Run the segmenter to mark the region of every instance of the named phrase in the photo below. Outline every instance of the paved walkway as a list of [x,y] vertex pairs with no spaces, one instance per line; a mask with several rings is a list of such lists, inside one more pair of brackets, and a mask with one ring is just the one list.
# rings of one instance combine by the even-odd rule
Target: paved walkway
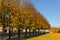
[[[9,38],[10,37],[0,37],[0,40],[5,40]],[[11,36],[11,39],[18,37],[16,36]]]

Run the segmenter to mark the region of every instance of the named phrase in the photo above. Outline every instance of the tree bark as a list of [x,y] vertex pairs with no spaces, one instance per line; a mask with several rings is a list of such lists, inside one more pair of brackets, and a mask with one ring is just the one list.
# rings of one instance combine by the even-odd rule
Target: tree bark
[[12,30],[11,31],[13,34],[13,27],[11,27]]
[[9,39],[11,39],[11,28],[9,28]]
[[35,36],[35,32],[34,31],[36,30],[33,30],[33,36]]
[[6,33],[7,32],[5,24],[3,24],[3,32]]
[[27,37],[27,27],[25,30],[25,37]]
[[38,36],[39,34],[39,28],[38,30]]
[[18,28],[18,38],[20,38],[20,28]]
[[29,29],[29,36],[31,36],[31,29]]

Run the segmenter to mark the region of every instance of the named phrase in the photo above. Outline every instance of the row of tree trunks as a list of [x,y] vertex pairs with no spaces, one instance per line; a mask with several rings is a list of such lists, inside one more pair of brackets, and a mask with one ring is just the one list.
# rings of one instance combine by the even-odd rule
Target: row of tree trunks
[[[35,36],[40,34],[39,31],[39,29],[37,33],[36,34],[36,30],[32,30],[34,31],[31,33],[31,29],[29,29],[29,34],[27,31],[27,27],[25,30],[25,35],[24,36],[25,38]],[[9,28],[9,39],[11,39],[12,34],[13,30],[12,32],[13,28]],[[21,38],[21,35],[20,28],[18,28],[18,38]],[[12,30],[11,31],[11,29],[12,29]],[[27,35],[28,34],[30,35]],[[32,34],[32,35],[31,36],[31,34]]]
[[[40,34],[39,29],[38,29],[37,33],[36,30],[33,30],[32,33],[30,28],[28,33],[26,28],[25,30],[25,37],[28,37],[35,36]],[[28,36],[26,35],[29,34]]]
[[[10,27],[9,30],[9,38],[10,40],[13,33],[13,28]],[[18,38],[20,38],[20,28],[18,28]]]

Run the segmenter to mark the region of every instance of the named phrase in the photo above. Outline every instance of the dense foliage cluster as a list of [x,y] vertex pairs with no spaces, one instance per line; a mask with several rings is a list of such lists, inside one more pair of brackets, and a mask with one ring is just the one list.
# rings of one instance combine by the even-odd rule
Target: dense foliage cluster
[[23,28],[36,29],[49,29],[50,27],[50,25],[46,19],[41,13],[37,11],[32,3],[27,1],[17,0],[3,0],[5,1],[1,0],[0,3],[0,25],[4,25],[2,24],[6,25],[3,27],[8,27],[6,26],[10,27],[8,26],[18,28],[22,28],[25,29]]

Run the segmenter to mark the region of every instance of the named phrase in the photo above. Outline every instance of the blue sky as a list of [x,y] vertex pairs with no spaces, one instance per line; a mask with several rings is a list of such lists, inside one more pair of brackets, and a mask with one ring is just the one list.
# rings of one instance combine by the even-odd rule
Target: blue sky
[[60,23],[60,0],[31,0],[35,7],[39,12],[41,12],[42,15],[44,15],[51,25],[52,26],[59,25]]

